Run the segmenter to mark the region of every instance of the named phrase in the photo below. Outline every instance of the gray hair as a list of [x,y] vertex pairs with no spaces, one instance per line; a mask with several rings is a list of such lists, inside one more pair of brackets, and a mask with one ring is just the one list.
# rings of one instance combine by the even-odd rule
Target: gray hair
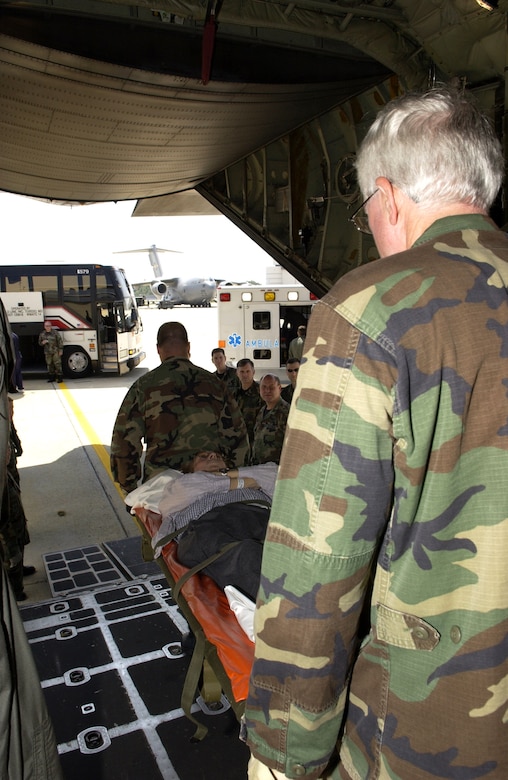
[[416,203],[426,207],[459,202],[488,211],[500,188],[504,173],[504,160],[501,145],[489,120],[467,93],[440,88],[421,94],[407,94],[389,103],[380,111],[360,147],[356,165],[359,183],[365,198],[376,190],[375,180],[381,176],[386,178]]

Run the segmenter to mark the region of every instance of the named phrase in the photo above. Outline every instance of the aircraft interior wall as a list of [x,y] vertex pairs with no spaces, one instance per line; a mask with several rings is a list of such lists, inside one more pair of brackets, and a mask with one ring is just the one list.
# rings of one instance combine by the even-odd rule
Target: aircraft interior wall
[[[279,263],[315,294],[323,296],[343,274],[379,257],[372,238],[360,232],[347,220],[362,201],[354,166],[356,151],[380,107],[404,91],[398,77],[392,76],[381,84],[360,94],[290,133],[254,152],[195,188],[218,209],[249,235]],[[491,115],[500,137],[504,139],[503,125],[504,111],[504,85],[498,81],[473,89],[482,107]],[[508,221],[503,188],[490,214],[499,226],[505,225]]]

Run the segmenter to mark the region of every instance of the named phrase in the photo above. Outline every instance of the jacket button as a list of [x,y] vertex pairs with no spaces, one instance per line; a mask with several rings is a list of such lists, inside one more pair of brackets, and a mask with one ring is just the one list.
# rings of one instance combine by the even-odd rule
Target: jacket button
[[292,773],[297,777],[304,777],[306,774],[306,767],[300,764],[294,764],[292,767]]
[[423,640],[427,639],[429,634],[426,628],[422,626],[419,626],[414,628],[412,634],[413,632],[414,637],[418,639]]
[[451,627],[450,632],[450,637],[452,642],[456,644],[460,642],[462,637],[460,627],[455,625]]

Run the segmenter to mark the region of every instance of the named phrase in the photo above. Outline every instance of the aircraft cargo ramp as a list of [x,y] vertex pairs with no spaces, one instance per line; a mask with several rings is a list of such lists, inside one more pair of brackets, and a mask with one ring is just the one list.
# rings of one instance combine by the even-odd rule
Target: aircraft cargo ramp
[[233,711],[224,697],[218,709],[211,709],[198,696],[192,712],[208,730],[207,736],[199,743],[192,739],[195,728],[181,709],[180,698],[190,659],[182,649],[182,635],[187,632],[187,626],[171,596],[166,580],[160,574],[126,581],[116,586],[76,592],[65,597],[24,607],[21,613],[39,673],[49,712],[53,721],[64,777],[72,780],[243,780],[246,776],[249,749],[238,739],[238,724]]

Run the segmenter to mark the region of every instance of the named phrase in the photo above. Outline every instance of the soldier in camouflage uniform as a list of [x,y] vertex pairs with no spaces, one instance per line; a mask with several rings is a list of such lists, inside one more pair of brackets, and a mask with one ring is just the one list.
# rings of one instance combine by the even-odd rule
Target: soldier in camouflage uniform
[[35,573],[35,568],[31,566],[24,566],[24,548],[30,541],[24,509],[21,498],[21,491],[19,474],[17,466],[17,458],[22,455],[22,446],[13,421],[13,400],[9,397],[10,432],[7,459],[6,480],[1,502],[0,525],[0,543],[3,549],[4,564],[16,599],[21,602],[27,598],[23,583],[23,577]]
[[[64,780],[56,746],[55,737],[24,625],[20,617],[4,566],[2,545],[0,545],[0,676],[1,686],[0,727],[1,738],[0,761],[0,778],[37,778],[41,780]],[[14,367],[14,357],[9,325],[3,304],[0,299],[0,493],[4,494],[8,456],[9,422],[7,384]],[[4,523],[3,506],[0,511],[0,524]]]
[[56,379],[58,383],[62,382],[62,366],[63,340],[61,335],[57,330],[53,329],[51,322],[47,319],[44,323],[44,330],[39,334],[38,341],[39,345],[43,346],[45,359],[48,372],[48,382],[52,382]]
[[254,428],[254,435],[252,445],[251,464],[255,465],[270,462],[279,463],[285,434],[289,409],[289,404],[281,398],[281,385],[280,380],[276,375],[266,374],[260,381],[260,394],[264,403],[257,416]]
[[339,778],[350,780],[508,779],[508,277],[508,237],[486,216],[502,181],[504,164],[501,149],[488,122],[466,96],[441,90],[392,102],[379,115],[359,151],[357,166],[361,191],[369,198],[367,230],[369,225],[382,259],[347,274],[314,308],[291,412],[265,546],[255,622],[257,642],[246,714],[248,740],[252,753],[249,778]]
[[258,413],[264,404],[259,391],[259,383],[254,380],[255,371],[253,362],[248,358],[243,358],[238,361],[236,370],[240,385],[234,392],[234,397],[242,413],[247,429],[250,443],[252,444],[254,433],[254,427]]
[[219,347],[213,349],[211,353],[212,362],[216,367],[214,374],[219,380],[225,383],[232,393],[240,386],[240,381],[237,375],[236,369],[230,366],[227,366],[225,353],[223,348]]
[[[189,361],[190,347],[185,329],[179,322],[169,322],[158,328],[157,349],[162,362],[160,366],[139,378],[130,388],[121,405],[114,427],[111,448],[111,469],[114,478],[126,494],[136,487],[140,478],[145,481],[166,468],[178,469],[192,458],[196,452],[206,450],[220,451],[229,466],[242,466],[247,464],[250,449],[245,425],[240,410],[224,384],[207,371]],[[146,455],[142,474],[141,459],[144,441],[146,445]]]
[[286,363],[286,372],[290,383],[282,389],[281,396],[287,403],[291,404],[296,386],[297,377],[301,362],[298,358],[289,358]]

